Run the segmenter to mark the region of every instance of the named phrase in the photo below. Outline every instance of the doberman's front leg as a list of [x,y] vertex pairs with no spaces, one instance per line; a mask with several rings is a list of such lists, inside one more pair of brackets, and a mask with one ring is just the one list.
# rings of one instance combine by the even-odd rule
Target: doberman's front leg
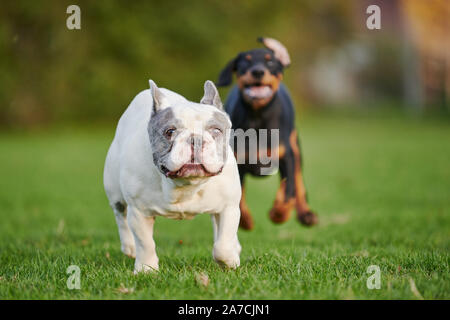
[[242,192],[241,200],[239,205],[241,213],[239,227],[245,230],[252,230],[254,226],[253,218],[252,217],[247,204],[246,201],[245,196],[244,179],[245,173],[241,173],[241,170],[240,172],[240,176]]
[[288,149],[287,152],[281,153],[279,155],[279,168],[281,179],[280,186],[277,192],[275,200],[272,208],[269,213],[270,219],[275,223],[282,223],[288,220],[290,216],[290,213],[294,207],[296,202],[295,195],[295,182],[293,173],[295,166],[294,156],[292,150]]
[[[294,155],[294,172],[293,172],[295,184],[295,195],[296,203],[297,219],[303,224],[307,226],[311,226],[317,224],[318,220],[317,216],[310,208],[307,202],[306,195],[306,191],[303,179],[302,168],[301,155],[298,138],[296,130],[293,130],[290,136],[289,143]],[[293,173],[288,173],[291,175]]]

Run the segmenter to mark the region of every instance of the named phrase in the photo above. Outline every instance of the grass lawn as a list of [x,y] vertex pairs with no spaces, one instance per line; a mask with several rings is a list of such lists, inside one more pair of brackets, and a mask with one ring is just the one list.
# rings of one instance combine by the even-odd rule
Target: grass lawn
[[[133,261],[122,254],[113,214],[107,204],[102,185],[102,172],[105,155],[113,136],[114,127],[71,127],[23,133],[0,133],[0,299],[127,299],[132,298],[157,299],[450,299],[449,254],[450,248],[450,125],[446,121],[405,119],[398,116],[366,116],[338,117],[308,114],[299,121],[307,186],[311,205],[320,214],[320,224],[310,229],[300,226],[293,218],[284,225],[273,225],[267,216],[275,195],[278,178],[248,179],[248,200],[256,222],[255,230],[251,232],[240,231],[239,236],[243,249],[240,268],[235,271],[224,271],[212,261],[212,229],[209,217],[203,214],[190,221],[176,221],[160,218],[156,220],[155,237],[160,263],[160,273],[133,276]],[[68,290],[66,268],[77,264],[81,270],[81,290]],[[369,265],[379,265],[381,272],[381,289],[369,290],[366,285]],[[196,276],[203,273],[209,277],[209,284],[206,288],[196,280]]]

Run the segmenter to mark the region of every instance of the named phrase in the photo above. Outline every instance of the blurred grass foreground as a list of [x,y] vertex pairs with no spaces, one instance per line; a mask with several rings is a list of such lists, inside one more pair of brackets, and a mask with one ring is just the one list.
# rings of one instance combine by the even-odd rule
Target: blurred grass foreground
[[[102,168],[106,152],[114,132],[113,124],[106,128],[68,128],[32,133],[0,134],[0,295],[0,299],[144,298],[155,299],[450,299],[449,251],[450,243],[450,206],[449,127],[446,122],[431,120],[405,120],[401,117],[343,117],[339,118],[309,115],[298,123],[303,143],[305,175],[311,206],[319,212],[320,224],[312,228],[304,228],[293,218],[283,225],[273,225],[268,216],[278,185],[278,176],[248,180],[247,199],[255,219],[255,230],[251,232],[240,231],[239,235],[243,248],[240,268],[234,272],[224,272],[212,261],[212,227],[209,217],[203,215],[189,221],[174,221],[160,217],[156,222],[155,237],[160,263],[160,272],[154,275],[132,276],[133,261],[122,254],[115,220],[104,193],[102,183]],[[66,268],[77,264],[81,270],[81,290],[68,290]],[[366,285],[369,265],[379,265],[381,273],[381,289],[369,290]],[[198,286],[195,279],[199,273],[209,276],[209,287]],[[123,293],[122,287],[129,288],[130,294]]]

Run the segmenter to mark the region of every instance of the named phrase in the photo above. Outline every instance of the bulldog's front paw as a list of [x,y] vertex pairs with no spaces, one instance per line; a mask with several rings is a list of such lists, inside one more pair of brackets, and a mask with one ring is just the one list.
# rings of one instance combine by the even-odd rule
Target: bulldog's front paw
[[134,274],[144,273],[155,272],[159,270],[158,261],[157,259],[156,261],[152,261],[148,263],[144,263],[136,261],[135,264]]
[[136,251],[134,242],[132,243],[123,243],[121,246],[121,251],[127,256],[131,258],[135,258],[136,256]]
[[213,256],[215,260],[220,266],[235,269],[240,266],[240,260],[239,256],[240,246],[239,244],[230,246],[226,245],[215,244],[213,251]]
[[240,254],[242,250],[242,248],[239,242],[240,241],[236,241],[236,249],[239,257],[240,255]]

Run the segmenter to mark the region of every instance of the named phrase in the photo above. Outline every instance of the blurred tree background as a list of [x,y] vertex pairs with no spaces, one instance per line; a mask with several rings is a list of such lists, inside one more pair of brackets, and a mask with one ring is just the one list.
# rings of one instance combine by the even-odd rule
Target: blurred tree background
[[[202,84],[207,79],[216,80],[221,68],[239,52],[258,46],[255,39],[259,36],[269,36],[280,40],[289,49],[293,63],[285,74],[285,79],[299,107],[308,108],[355,106],[366,108],[384,104],[388,101],[398,108],[417,110],[421,113],[427,110],[439,110],[449,114],[450,75],[449,42],[450,0],[393,0],[389,1],[371,0],[338,1],[328,0],[284,1],[220,1],[104,1],[10,1],[1,3],[0,20],[0,124],[3,128],[42,125],[58,122],[94,122],[117,119],[135,95],[148,87],[148,78],[153,79],[160,87],[166,87],[182,94],[192,100],[199,100],[202,94]],[[76,3],[81,9],[81,30],[69,30],[66,26],[66,7]],[[366,29],[367,8],[372,3],[381,7],[381,30]]]

